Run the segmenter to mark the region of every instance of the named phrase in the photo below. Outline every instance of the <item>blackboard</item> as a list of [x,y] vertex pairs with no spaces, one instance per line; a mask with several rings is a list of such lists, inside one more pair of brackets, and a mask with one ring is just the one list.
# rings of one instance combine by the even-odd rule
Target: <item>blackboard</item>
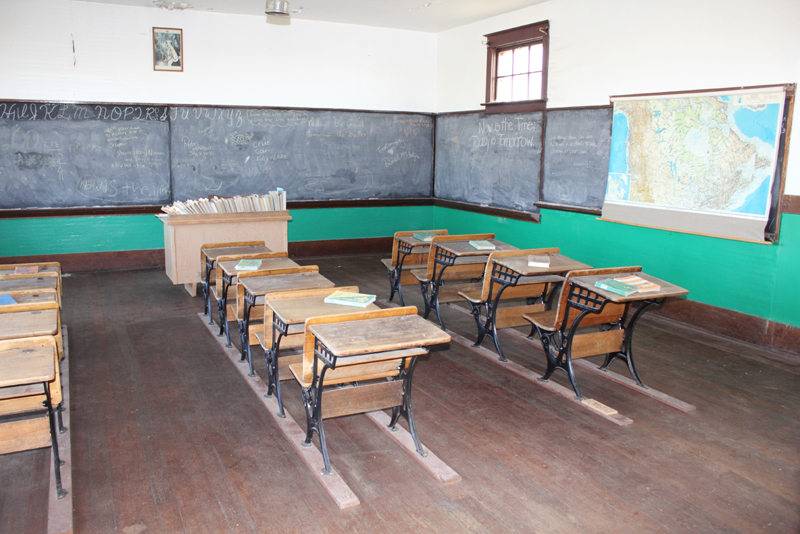
[[216,194],[224,196],[255,193],[263,194],[278,187],[285,189],[289,200],[396,198],[430,197],[433,171],[433,119],[431,115],[370,112],[192,107],[174,107],[170,109],[173,199],[183,200]]
[[166,204],[170,202],[169,143],[169,130],[166,107],[152,106],[111,106],[88,104],[63,104],[0,102],[0,209],[40,207],[71,207]]
[[539,199],[539,189],[542,146],[542,129],[543,117],[542,112],[489,115],[479,112],[471,113],[438,115],[436,120],[435,197],[481,205],[538,213],[538,208],[534,205]]
[[585,208],[602,209],[606,188],[609,164],[613,107],[554,110],[547,111],[545,133],[542,191],[542,202]]

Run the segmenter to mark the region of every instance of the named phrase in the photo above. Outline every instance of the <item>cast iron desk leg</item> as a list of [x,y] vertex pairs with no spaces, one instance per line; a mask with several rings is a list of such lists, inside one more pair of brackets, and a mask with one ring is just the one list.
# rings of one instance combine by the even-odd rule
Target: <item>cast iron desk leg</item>
[[256,296],[245,289],[244,294],[244,309],[242,325],[242,355],[240,361],[243,361],[246,355],[249,367],[249,377],[254,377],[255,375],[252,360],[249,332],[249,321],[251,310],[255,306]]
[[627,365],[629,371],[636,382],[641,387],[647,389],[640,378],[634,362],[632,347],[632,338],[634,329],[638,320],[647,308],[653,305],[661,305],[666,299],[657,299],[655,300],[644,300],[624,328],[625,332],[622,352],[612,353],[607,354],[604,362],[600,368],[603,371],[607,371],[611,363],[616,359],[622,359]]
[[213,316],[211,313],[210,290],[210,273],[213,268],[214,261],[206,258],[205,270],[204,295],[205,300],[204,307],[204,315],[209,315],[210,320],[209,324],[213,324]]
[[285,324],[273,313],[272,342],[271,349],[265,349],[265,356],[268,373],[268,390],[267,395],[270,396],[274,392],[279,406],[278,417],[285,418],[281,395],[278,358],[281,339],[288,331],[288,325]]

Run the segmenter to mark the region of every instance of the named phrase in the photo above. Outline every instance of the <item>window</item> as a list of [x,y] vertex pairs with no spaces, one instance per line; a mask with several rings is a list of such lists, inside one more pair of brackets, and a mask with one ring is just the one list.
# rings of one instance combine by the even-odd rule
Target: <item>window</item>
[[487,35],[487,65],[485,109],[487,113],[518,112],[544,110],[546,105],[547,74],[549,39],[549,22],[545,21]]

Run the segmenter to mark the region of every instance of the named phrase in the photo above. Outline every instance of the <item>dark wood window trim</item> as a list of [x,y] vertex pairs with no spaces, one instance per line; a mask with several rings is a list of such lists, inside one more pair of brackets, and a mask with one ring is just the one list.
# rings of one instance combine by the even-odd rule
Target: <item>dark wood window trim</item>
[[[486,114],[541,111],[546,108],[548,79],[549,47],[549,20],[485,35],[487,47],[487,61],[485,101],[483,104]],[[516,45],[531,44],[541,42],[543,46],[542,99],[510,102],[494,102],[496,64],[498,51]]]

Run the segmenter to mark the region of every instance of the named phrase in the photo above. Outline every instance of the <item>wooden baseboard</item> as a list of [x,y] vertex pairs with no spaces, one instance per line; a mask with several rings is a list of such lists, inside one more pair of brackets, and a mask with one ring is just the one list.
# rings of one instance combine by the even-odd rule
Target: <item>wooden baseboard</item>
[[0,258],[0,263],[54,262],[60,262],[63,273],[82,272],[111,271],[132,270],[136,269],[164,267],[165,263],[164,249],[149,249],[147,250],[117,251],[90,253],[58,254],[10,257]]
[[349,239],[334,240],[291,242],[288,243],[288,251],[289,257],[306,257],[329,256],[364,254],[378,254],[383,253],[391,255],[393,237],[381,237],[377,238]]
[[737,340],[755,344],[795,354],[800,354],[800,328],[731,310],[685,299],[674,299],[669,301],[662,307],[655,309],[652,313],[717,334],[723,335]]

